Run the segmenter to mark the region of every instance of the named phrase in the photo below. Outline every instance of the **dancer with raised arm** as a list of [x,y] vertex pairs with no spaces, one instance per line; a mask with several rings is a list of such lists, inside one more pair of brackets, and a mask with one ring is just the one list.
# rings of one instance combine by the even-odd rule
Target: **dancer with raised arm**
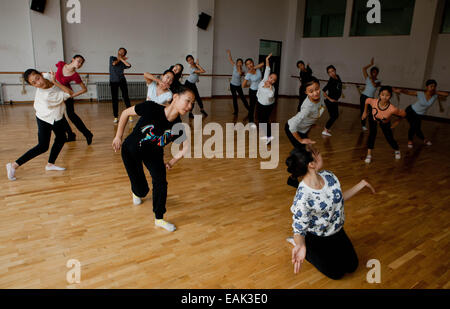
[[[56,79],[59,83],[72,90],[73,90],[70,84],[72,81],[81,86],[81,90],[73,94],[70,98],[65,101],[67,116],[75,126],[85,137],[88,145],[92,144],[93,135],[91,131],[87,128],[79,116],[75,113],[74,106],[74,98],[87,92],[87,88],[77,72],[83,65],[85,61],[84,57],[80,55],[75,55],[72,59],[71,63],[67,65],[64,61],[60,61],[55,65],[57,66]],[[70,142],[76,140],[76,136],[71,129],[70,125],[66,125],[67,141]]]
[[413,140],[415,135],[422,140],[425,145],[430,146],[432,145],[431,141],[425,138],[421,128],[421,122],[423,116],[429,108],[433,105],[437,99],[439,103],[439,108],[442,113],[444,111],[443,107],[441,103],[438,99],[448,97],[449,93],[448,92],[438,91],[436,90],[437,82],[431,79],[426,81],[426,87],[425,91],[418,91],[403,89],[402,88],[401,93],[417,97],[417,102],[411,105],[406,108],[406,119],[408,120],[410,127],[408,133],[408,148],[413,148]]
[[[189,145],[180,116],[189,112],[194,104],[195,96],[193,91],[181,85],[178,93],[173,95],[173,99],[169,105],[163,106],[153,102],[144,102],[129,108],[122,112],[116,135],[111,146],[116,152],[122,148],[122,159],[131,183],[132,198],[135,205],[142,204],[142,199],[148,194],[149,188],[142,164],[144,164],[151,174],[153,187],[152,193],[153,203],[153,210],[155,214],[155,225],[170,231],[175,231],[175,225],[164,220],[166,209],[167,190],[166,169],[171,169],[189,150]],[[173,141],[179,143],[183,142],[182,150],[168,162],[164,164],[164,147]],[[122,143],[123,132],[130,116],[141,116],[132,132]]]
[[[400,90],[389,86],[382,86],[380,89],[379,99],[366,98],[365,108],[361,119],[365,120],[368,116],[369,120],[369,136],[367,146],[368,147],[367,154],[365,161],[367,163],[371,163],[372,157],[372,151],[374,148],[377,133],[378,123],[387,141],[394,150],[394,156],[396,160],[400,160],[401,155],[398,144],[394,138],[392,130],[399,122],[402,118],[406,117],[405,111],[394,106],[390,101],[392,97],[393,91],[400,93]],[[401,117],[400,119],[391,124],[391,119],[393,115]],[[369,105],[371,107],[369,115]]]
[[[374,98],[377,87],[380,87],[381,81],[377,79],[379,72],[379,68],[374,65],[374,58],[372,58],[370,64],[362,68],[363,74],[365,81],[365,88],[360,97],[360,115],[362,115],[364,111],[366,105],[365,104],[367,98]],[[363,131],[367,131],[366,120],[362,118],[361,123]],[[370,72],[368,76],[367,69],[371,67]]]
[[[188,55],[187,57],[186,55],[186,60],[190,66],[190,74],[186,80],[185,85],[187,87],[192,90],[195,95],[195,98],[200,108],[202,114],[206,117],[208,116],[208,115],[204,109],[203,103],[198,91],[197,85],[195,84],[199,82],[199,75],[206,72],[199,64],[199,60],[195,61],[192,55]],[[195,118],[192,112],[193,111],[189,112],[189,118]],[[193,107],[194,109],[194,104]]]
[[174,76],[172,84],[170,86],[170,91],[173,93],[177,93],[180,86],[182,86],[181,82],[180,81],[181,78],[183,73],[184,67],[182,64],[178,63],[176,64],[171,66],[169,69],[170,70],[174,73]]
[[259,83],[258,88],[257,95],[258,103],[257,107],[258,121],[260,125],[265,124],[267,128],[265,136],[260,137],[267,143],[265,144],[270,144],[274,138],[271,133],[271,127],[270,116],[272,112],[275,100],[275,90],[274,85],[276,82],[278,77],[276,73],[271,73],[270,64],[271,52],[266,58],[266,66],[263,80]]
[[231,55],[231,51],[227,50],[228,59],[233,67],[233,71],[232,76],[230,83],[230,90],[232,95],[233,101],[233,109],[234,107],[233,115],[238,115],[238,111],[237,96],[239,96],[248,112],[249,106],[242,89],[241,80],[242,76],[244,75],[243,70],[243,59],[239,58],[234,62]]
[[[127,82],[124,74],[124,70],[131,68],[131,64],[127,60],[129,59],[125,56],[127,55],[127,50],[121,46],[118,51],[117,57],[111,56],[109,60],[110,83],[112,98],[113,111],[114,119],[114,123],[118,123],[118,103],[119,87],[124,101],[127,108],[131,107],[130,98],[129,100]],[[133,119],[130,117],[130,122]]]
[[152,74],[147,72],[143,74],[148,86],[147,98],[145,99],[148,101],[152,101],[161,105],[168,104],[172,99],[172,93],[170,87],[173,81],[175,75],[173,71],[167,69],[163,74],[160,79],[156,77]]
[[65,129],[68,124],[64,116],[65,108],[64,101],[68,99],[73,95],[73,91],[58,82],[53,72],[41,74],[40,72],[34,69],[29,69],[23,73],[24,80],[29,84],[36,88],[36,92],[34,102],[34,108],[36,112],[36,117],[38,129],[38,144],[23,155],[14,162],[6,165],[8,180],[16,180],[15,174],[17,169],[32,159],[46,152],[49,148],[51,137],[51,132],[54,132],[55,138],[45,170],[50,171],[62,171],[66,168],[56,166],[55,162],[66,141],[66,133]]
[[247,68],[247,72],[245,76],[243,81],[242,88],[246,88],[249,87],[249,100],[250,102],[249,107],[248,120],[252,128],[256,128],[254,121],[255,108],[257,103],[257,93],[259,84],[262,78],[262,74],[260,68],[264,66],[264,63],[261,63],[255,66],[252,58],[248,58],[244,61]]
[[361,190],[367,186],[374,193],[374,189],[367,181],[363,180],[347,191],[343,193],[338,178],[330,171],[322,170],[323,162],[320,152],[310,145],[306,148],[293,150],[286,161],[288,171],[298,177],[302,177],[302,181],[298,187],[291,209],[293,221],[292,225],[294,236],[286,240],[294,245],[292,252],[292,260],[295,275],[299,272],[305,259],[326,276],[335,280],[341,279],[345,274],[354,272],[358,266],[358,258],[351,241],[344,230],[345,215],[344,210],[344,203]]

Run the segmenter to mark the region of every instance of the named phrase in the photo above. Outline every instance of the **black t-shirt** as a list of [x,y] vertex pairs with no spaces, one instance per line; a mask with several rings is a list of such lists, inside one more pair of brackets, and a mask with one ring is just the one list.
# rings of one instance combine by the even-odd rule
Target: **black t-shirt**
[[109,64],[110,78],[110,82],[119,82],[123,80],[125,80],[124,70],[128,69],[132,67],[130,66],[125,65],[121,60],[115,67],[112,63],[118,59],[114,56],[110,56]]
[[154,102],[150,101],[148,101],[135,105],[135,111],[140,117],[133,131],[128,138],[132,140],[133,143],[137,143],[138,147],[142,151],[148,150],[153,151],[157,149],[161,150],[167,145],[173,141],[180,144],[186,139],[186,135],[184,129],[180,116],[177,117],[173,122],[169,122],[166,117],[164,109],[165,107]]
[[342,82],[339,76],[340,75],[337,75],[337,79],[335,79],[331,77],[330,78],[327,84],[323,89],[324,93],[328,91],[328,96],[333,99],[338,101],[342,94]]
[[301,81],[302,87],[305,87],[305,85],[311,78],[313,73],[310,67],[308,65],[305,72],[301,70],[299,76]]

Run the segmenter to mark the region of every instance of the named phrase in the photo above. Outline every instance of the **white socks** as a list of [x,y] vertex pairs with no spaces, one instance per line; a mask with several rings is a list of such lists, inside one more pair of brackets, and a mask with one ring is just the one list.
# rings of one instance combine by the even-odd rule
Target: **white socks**
[[64,171],[65,169],[66,168],[55,166],[57,165],[46,165],[46,171]]
[[12,163],[8,163],[7,165],[6,163],[7,175],[8,179],[12,181],[16,180],[15,175],[15,170],[12,166]]
[[332,136],[331,133],[330,134],[327,130],[323,130],[322,133],[322,135],[327,136]]
[[176,230],[176,226],[162,219],[155,219],[155,225],[159,227],[161,227],[165,229],[170,232],[172,232]]
[[132,195],[133,199],[133,203],[134,205],[138,205],[142,204],[142,200],[141,198],[137,196],[133,193]]
[[369,164],[370,163],[371,163],[372,156],[371,155],[367,155],[365,161],[365,163]]

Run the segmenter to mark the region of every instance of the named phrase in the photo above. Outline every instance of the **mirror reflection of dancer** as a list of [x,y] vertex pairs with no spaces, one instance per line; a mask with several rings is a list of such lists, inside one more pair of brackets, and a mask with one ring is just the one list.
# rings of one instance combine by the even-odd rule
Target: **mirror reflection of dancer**
[[345,274],[354,272],[358,266],[358,257],[350,240],[344,230],[345,215],[344,210],[344,201],[347,201],[366,186],[375,194],[373,187],[366,181],[362,180],[352,188],[342,194],[339,179],[330,171],[322,170],[323,162],[319,151],[309,145],[305,148],[293,150],[286,161],[290,173],[303,178],[297,190],[291,209],[293,221],[292,225],[294,236],[286,240],[294,245],[292,251],[292,260],[295,275],[299,272],[305,259],[326,276],[335,280],[342,278]]
[[[75,113],[74,106],[74,98],[87,92],[87,87],[81,79],[79,75],[76,70],[80,69],[83,65],[85,61],[84,57],[80,55],[75,55],[72,59],[71,63],[67,64],[63,61],[58,62],[56,65],[57,66],[56,79],[59,83],[72,90],[72,88],[70,84],[72,81],[81,86],[81,90],[73,94],[70,98],[65,101],[67,116],[75,126],[85,137],[88,145],[92,143],[93,134],[85,125],[79,116]],[[76,137],[75,133],[71,129],[69,124],[66,128],[66,132],[68,136],[67,140],[68,142],[75,141]]]
[[57,82],[54,72],[42,74],[34,69],[28,69],[23,75],[24,80],[33,87],[37,88],[34,101],[34,108],[36,112],[36,117],[38,129],[38,144],[27,152],[14,162],[6,165],[8,180],[16,180],[15,175],[16,170],[21,166],[32,159],[46,152],[49,148],[51,137],[52,130],[56,136],[50,152],[48,163],[45,168],[48,171],[61,171],[66,169],[59,167],[54,164],[67,139],[65,129],[68,124],[64,116],[65,108],[64,101],[70,98],[74,91]]
[[242,88],[249,88],[249,107],[248,120],[251,125],[250,125],[254,130],[256,127],[254,120],[255,109],[257,102],[257,96],[258,86],[262,78],[262,74],[260,69],[264,66],[263,62],[255,66],[252,58],[247,58],[244,63],[247,69],[247,72],[245,76],[243,81]]
[[[192,55],[188,55],[187,57],[186,55],[186,60],[190,66],[190,74],[187,78],[185,82],[185,86],[192,90],[195,95],[195,98],[200,108],[202,114],[206,117],[208,116],[208,115],[204,109],[203,103],[200,95],[199,94],[198,89],[196,85],[197,82],[199,82],[199,75],[206,72],[199,64],[199,60],[195,61]],[[189,118],[195,118],[192,112],[193,111],[189,112]],[[194,109],[194,104],[193,107]]]
[[[379,99],[366,98],[365,108],[361,119],[365,120],[368,116],[369,120],[369,136],[367,145],[368,149],[365,161],[367,163],[371,163],[372,157],[372,151],[374,148],[378,125],[378,123],[387,141],[394,150],[394,156],[396,160],[400,159],[401,155],[398,144],[394,138],[392,130],[399,123],[402,118],[406,117],[405,111],[394,106],[390,101],[391,100],[394,89],[396,93],[400,93],[399,89],[388,86],[382,86],[380,89]],[[391,126],[391,119],[393,115],[401,117],[398,121],[397,119]],[[369,116],[368,107],[371,107]]]
[[333,65],[327,66],[327,72],[330,77],[328,83],[323,89],[324,94],[326,98],[325,103],[329,113],[330,117],[325,126],[324,130],[322,131],[322,135],[328,136],[332,136],[330,132],[331,127],[337,119],[339,115],[338,101],[342,94],[342,82],[340,78],[336,73],[336,69]]
[[144,73],[144,77],[146,80],[148,88],[147,96],[146,101],[152,101],[161,105],[169,103],[172,99],[172,93],[170,89],[172,83],[175,75],[173,71],[167,69],[159,79],[152,74],[147,72]]
[[303,103],[306,98],[306,94],[305,91],[307,82],[311,80],[313,72],[312,71],[308,63],[306,67],[305,66],[304,62],[301,60],[297,62],[297,67],[299,70],[299,78],[301,85],[300,83],[299,92],[299,101],[298,105],[297,112],[300,111],[301,107]]
[[[186,137],[182,127],[180,115],[184,115],[191,110],[195,100],[195,96],[191,89],[181,86],[178,93],[174,94],[170,105],[163,106],[153,102],[144,102],[129,108],[122,112],[116,135],[113,141],[112,146],[115,152],[122,148],[122,158],[131,183],[132,196],[134,205],[142,204],[142,199],[148,194],[149,188],[143,167],[143,163],[151,174],[153,187],[152,193],[153,203],[153,210],[155,214],[155,225],[172,232],[176,229],[174,225],[163,219],[166,209],[167,189],[166,168],[170,170],[189,150],[189,141],[184,139],[182,150],[168,162],[164,164],[164,147],[173,141],[179,141]],[[129,117],[137,115],[141,116],[132,133],[122,142],[123,133]]]
[[233,67],[233,71],[232,76],[230,83],[230,90],[232,94],[233,102],[233,109],[234,107],[233,115],[238,115],[238,111],[237,96],[239,96],[243,103],[246,109],[249,110],[249,106],[242,89],[241,83],[241,79],[244,74],[243,71],[243,59],[239,58],[234,62],[231,55],[231,51],[227,50],[228,59]]
[[[362,115],[364,111],[365,107],[365,103],[367,98],[374,98],[376,90],[380,85],[381,81],[377,79],[379,72],[379,68],[374,66],[374,58],[372,58],[370,64],[362,68],[363,74],[365,81],[365,88],[360,97],[360,115]],[[363,131],[367,131],[366,120],[362,118],[361,123]],[[370,76],[367,74],[367,69],[371,67],[370,72]]]
[[[425,91],[417,91],[402,89],[401,93],[417,97],[417,102],[411,105],[406,108],[406,117],[409,123],[410,127],[408,133],[408,148],[413,148],[413,142],[414,136],[416,136],[423,141],[425,145],[430,146],[432,145],[431,141],[425,138],[421,128],[421,123],[422,117],[426,112],[434,103],[439,97],[446,98],[449,94],[448,92],[438,91],[436,89],[437,85],[437,81],[429,79],[426,83],[426,87]],[[438,99],[440,111],[443,112],[444,110],[442,104]]]
[[[109,62],[110,81],[110,85],[112,97],[113,112],[114,118],[114,123],[118,123],[118,103],[119,87],[124,101],[127,108],[131,106],[130,100],[128,94],[128,88],[126,79],[124,74],[124,70],[131,68],[131,64],[127,62],[128,58],[126,57],[127,51],[125,48],[121,47],[118,51],[117,57],[111,56]],[[132,117],[128,120],[132,121]]]

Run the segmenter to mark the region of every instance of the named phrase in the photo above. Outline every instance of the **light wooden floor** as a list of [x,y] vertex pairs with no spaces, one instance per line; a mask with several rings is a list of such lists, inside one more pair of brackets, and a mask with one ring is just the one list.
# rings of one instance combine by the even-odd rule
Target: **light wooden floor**
[[[395,135],[401,146],[403,159],[395,163],[392,152],[380,131],[377,139],[373,162],[369,167],[364,163],[366,135],[360,132],[358,108],[340,107],[341,117],[335,125],[332,138],[323,139],[318,128],[310,136],[316,140],[324,158],[325,168],[333,171],[339,178],[345,191],[363,178],[371,182],[378,192],[375,196],[365,191],[346,202],[346,230],[354,245],[360,261],[357,271],[338,281],[329,280],[306,261],[299,275],[294,275],[291,263],[291,247],[284,239],[292,233],[290,207],[296,190],[286,185],[287,174],[284,162],[291,148],[283,130],[280,136],[280,162],[277,169],[263,171],[259,167],[260,159],[184,159],[168,175],[169,187],[166,218],[178,227],[173,234],[154,227],[151,198],[138,207],[132,205],[128,179],[119,154],[112,151],[111,144],[115,132],[110,104],[97,104],[76,104],[76,111],[94,133],[94,142],[89,148],[78,132],[78,141],[66,144],[56,163],[67,168],[65,172],[46,172],[44,168],[48,153],[29,162],[17,171],[17,181],[11,182],[6,178],[5,164],[16,159],[38,141],[33,105],[0,106],[0,163],[0,288],[296,288],[450,288],[450,197],[449,162],[450,124],[423,121],[424,133],[435,142],[431,147],[419,146],[413,150],[406,149],[406,120],[395,129]],[[206,121],[232,122],[232,105],[230,100],[221,99],[206,103],[206,109],[210,114]],[[296,99],[280,99],[276,117],[283,129],[285,121],[295,113]],[[66,280],[66,263],[70,258],[81,261],[81,284],[69,285]],[[381,284],[366,283],[366,262],[377,258],[381,263]],[[327,119],[327,113],[318,124],[323,125]],[[243,106],[238,120],[244,117]]]

